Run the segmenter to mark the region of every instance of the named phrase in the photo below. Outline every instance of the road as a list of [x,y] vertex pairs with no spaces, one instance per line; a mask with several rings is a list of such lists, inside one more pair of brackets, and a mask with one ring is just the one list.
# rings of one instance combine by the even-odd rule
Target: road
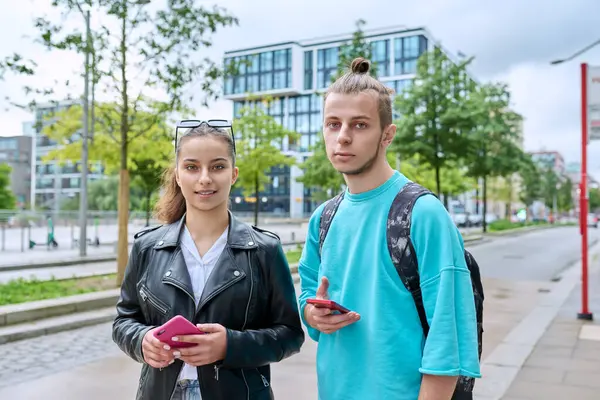
[[[0,345],[0,399],[29,400],[63,400],[130,399],[134,397],[140,367],[122,354],[110,340],[110,323],[8,344]],[[548,283],[543,283],[575,259],[579,251],[578,232],[576,228],[561,228],[534,232],[515,237],[497,237],[487,243],[470,247],[481,267],[486,289],[486,319],[484,349],[484,358],[506,335],[540,300],[539,288]],[[308,337],[300,354],[273,366],[273,387],[278,399],[295,400],[314,399],[316,388],[314,370],[315,344]],[[598,232],[592,231],[591,238],[598,238]]]
[[[551,279],[567,266],[580,258],[581,252],[581,238],[578,227],[563,227],[542,230],[511,237],[505,237],[469,248],[479,265],[484,277],[514,280],[531,280],[546,281]],[[600,238],[600,229],[589,228],[588,243],[593,243]]]

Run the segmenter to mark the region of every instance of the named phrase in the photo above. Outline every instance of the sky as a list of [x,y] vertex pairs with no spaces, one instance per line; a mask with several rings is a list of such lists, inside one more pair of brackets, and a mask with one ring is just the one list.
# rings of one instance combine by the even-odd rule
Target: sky
[[[293,1],[261,0],[219,0],[218,4],[239,18],[239,26],[223,29],[213,36],[213,46],[198,55],[221,61],[224,51],[265,44],[352,32],[357,19],[362,18],[367,21],[366,29],[403,25],[409,28],[426,27],[445,49],[455,54],[459,52],[475,58],[470,70],[479,81],[500,81],[508,83],[512,96],[513,109],[524,116],[525,147],[527,151],[560,151],[567,162],[580,162],[581,144],[581,93],[580,62],[600,65],[600,45],[567,63],[551,66],[550,61],[568,57],[600,38],[600,3],[596,0],[556,0],[552,2],[540,0],[505,0],[501,2],[485,2],[473,0],[369,0],[315,0]],[[0,8],[9,12],[0,13],[0,57],[17,52],[35,60],[40,67],[40,73],[34,78],[7,76],[5,81],[0,83],[0,136],[21,135],[22,123],[33,119],[30,113],[11,106],[3,99],[7,96],[18,101],[23,101],[23,85],[54,86],[59,94],[77,96],[83,91],[83,82],[79,75],[83,61],[82,56],[61,52],[48,52],[34,42],[33,18],[45,15],[58,18],[50,5],[52,0],[0,0]],[[232,104],[227,101],[219,101],[210,105],[208,110],[197,107],[199,115],[232,118]],[[588,149],[589,170],[596,178],[600,180],[600,141],[592,141]],[[76,16],[65,21],[64,25],[83,26]],[[197,0],[201,4],[211,7],[216,0]],[[101,15],[92,19],[92,28],[102,22]],[[68,88],[61,83],[68,79],[71,83]],[[152,0],[158,7],[163,0]]]

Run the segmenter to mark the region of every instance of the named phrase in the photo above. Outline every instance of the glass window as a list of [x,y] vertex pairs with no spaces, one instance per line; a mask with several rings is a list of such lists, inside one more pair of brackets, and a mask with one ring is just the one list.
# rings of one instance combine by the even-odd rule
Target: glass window
[[272,73],[268,73],[266,74],[262,74],[260,78],[260,90],[262,91],[271,90],[273,85],[273,77]]
[[260,54],[260,68],[261,72],[263,72],[272,71],[273,67],[273,52],[265,52]]
[[302,134],[300,140],[300,151],[309,151],[310,147],[310,135],[306,134]]
[[274,69],[285,69],[287,64],[287,50],[276,50],[274,56]]
[[306,114],[296,115],[296,131],[299,133],[308,133],[310,125],[309,124],[309,115]]
[[281,72],[276,72],[274,73],[273,82],[273,88],[276,89],[281,89],[286,87],[286,78],[287,74],[286,71],[279,71]]
[[313,51],[304,51],[304,90],[308,90],[312,89],[313,85]]
[[397,75],[416,73],[417,61],[418,57],[426,50],[427,40],[422,36],[413,36],[409,37],[399,38],[394,39],[394,50],[395,54],[394,65],[394,73]]
[[248,68],[248,72],[251,73],[258,73],[259,71],[259,55],[252,55],[248,57],[250,64]]
[[337,71],[338,57],[339,50],[336,46],[335,48],[323,49],[319,50],[318,53],[317,88],[324,88],[328,86],[331,82],[331,77],[334,76]]
[[389,40],[379,40],[371,43],[372,61],[376,64],[378,76],[389,76],[389,65],[390,61],[389,52]]
[[404,58],[415,58],[419,56],[419,36],[413,36],[409,37],[403,39],[403,54]]
[[297,98],[296,105],[296,112],[299,113],[309,112],[310,110],[310,100],[309,96],[302,96]]
[[251,93],[255,92],[259,90],[259,75],[249,75],[247,78],[247,91]]

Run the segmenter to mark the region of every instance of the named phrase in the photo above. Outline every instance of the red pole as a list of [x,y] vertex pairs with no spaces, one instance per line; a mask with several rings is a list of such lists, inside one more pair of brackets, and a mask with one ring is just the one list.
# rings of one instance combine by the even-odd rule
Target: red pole
[[587,112],[588,104],[587,83],[588,79],[587,75],[588,71],[588,67],[586,63],[581,63],[581,86],[582,102],[581,119],[582,123],[581,172],[580,195],[580,223],[582,242],[582,275],[581,279],[582,287],[582,306],[581,311],[578,315],[578,319],[588,320],[592,320],[593,316],[588,309],[588,237],[587,216],[588,212],[587,183],[587,147],[588,129]]

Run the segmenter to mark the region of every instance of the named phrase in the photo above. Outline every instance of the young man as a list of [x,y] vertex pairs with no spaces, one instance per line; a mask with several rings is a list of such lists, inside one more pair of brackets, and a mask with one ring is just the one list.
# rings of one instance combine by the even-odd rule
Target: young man
[[[300,298],[301,313],[310,337],[318,342],[317,363],[319,398],[323,400],[354,400],[375,399],[398,400],[451,400],[459,376],[480,378],[476,316],[471,278],[465,260],[462,237],[445,209],[436,197],[426,194],[416,201],[412,213],[410,236],[417,257],[423,303],[430,330],[426,338],[412,297],[402,283],[392,262],[386,241],[386,227],[389,209],[396,195],[409,180],[399,172],[392,169],[386,160],[386,150],[394,138],[396,126],[392,124],[391,93],[383,84],[368,75],[369,62],[359,57],[352,64],[352,70],[330,86],[325,96],[323,136],[328,157],[334,167],[343,174],[347,188],[320,250],[319,245],[319,226],[324,204],[311,217],[307,239],[299,265],[302,292]],[[333,300],[352,311],[344,315],[306,303],[312,298]]]

